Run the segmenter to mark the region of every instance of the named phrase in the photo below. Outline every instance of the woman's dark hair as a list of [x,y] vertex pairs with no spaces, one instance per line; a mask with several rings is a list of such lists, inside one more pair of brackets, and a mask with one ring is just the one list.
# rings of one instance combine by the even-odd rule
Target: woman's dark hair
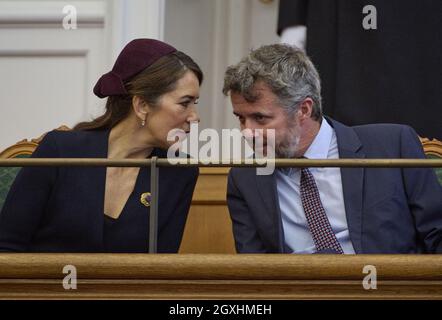
[[72,130],[96,130],[113,128],[117,124],[128,116],[132,107],[132,100],[133,96],[138,96],[144,99],[145,102],[154,107],[156,106],[160,97],[165,94],[174,90],[178,81],[182,78],[187,71],[192,71],[198,79],[200,86],[203,80],[203,73],[197,64],[187,55],[179,51],[176,51],[161,58],[141,72],[130,79],[124,84],[129,95],[109,96],[105,106],[106,111],[103,115],[91,121],[81,122],[76,125]]

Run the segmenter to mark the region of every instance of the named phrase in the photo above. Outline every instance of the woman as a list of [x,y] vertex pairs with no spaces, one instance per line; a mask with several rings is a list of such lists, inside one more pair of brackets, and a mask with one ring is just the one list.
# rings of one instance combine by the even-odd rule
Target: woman
[[[23,252],[146,252],[148,248],[150,168],[92,167],[26,167],[21,170],[11,188],[0,216],[0,250]],[[105,114],[89,122],[78,123],[72,132],[49,132],[32,156],[43,158],[80,158],[141,159],[157,156],[163,158],[167,156],[167,149],[173,142],[167,142],[168,131],[177,128],[189,132],[191,122],[199,120],[195,109],[203,76],[201,70],[191,58],[166,43],[150,39],[138,39],[129,43],[120,54],[112,70],[101,77],[94,88],[94,93],[101,98],[108,97]],[[178,252],[198,172],[195,168],[175,168],[160,168],[158,232],[158,252]]]

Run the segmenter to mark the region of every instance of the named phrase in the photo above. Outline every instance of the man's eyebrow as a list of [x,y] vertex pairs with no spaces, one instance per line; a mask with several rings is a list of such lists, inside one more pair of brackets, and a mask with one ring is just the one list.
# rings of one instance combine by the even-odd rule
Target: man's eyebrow
[[[250,114],[247,116],[252,116],[257,117],[255,116],[266,117],[270,117],[270,115],[259,112],[254,112]],[[235,112],[233,112],[234,115],[240,117],[238,116],[243,116]]]
[[250,115],[254,116],[269,117],[269,116],[270,115],[259,112],[255,112]]

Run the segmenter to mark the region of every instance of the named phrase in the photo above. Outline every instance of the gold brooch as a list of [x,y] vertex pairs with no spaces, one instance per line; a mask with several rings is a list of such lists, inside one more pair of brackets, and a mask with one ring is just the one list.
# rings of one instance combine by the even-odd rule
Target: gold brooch
[[146,193],[142,193],[140,197],[140,201],[144,206],[148,207],[150,206],[151,198],[151,193],[149,192],[144,192]]

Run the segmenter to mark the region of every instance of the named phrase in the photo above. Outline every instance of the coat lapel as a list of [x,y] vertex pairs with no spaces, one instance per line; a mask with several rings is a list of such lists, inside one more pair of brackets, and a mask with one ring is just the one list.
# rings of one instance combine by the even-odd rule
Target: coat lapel
[[[98,195],[97,199],[98,203],[97,204],[100,214],[104,215],[104,198],[106,174],[106,167],[95,167],[90,169],[90,184],[91,190],[96,190]],[[97,137],[90,140],[90,144],[88,146],[88,158],[107,158],[108,148],[108,144],[109,130],[104,130],[102,131],[97,131],[92,133]]]
[[[87,175],[87,189],[94,195],[91,199],[90,203],[88,203],[89,210],[87,211],[90,213],[89,222],[93,226],[93,230],[97,233],[97,241],[99,241],[100,251],[103,251],[103,235],[104,213],[105,182],[106,178],[106,167],[100,167],[86,167],[85,172]],[[110,130],[101,130],[99,131],[89,131],[90,137],[88,137],[87,142],[83,147],[84,153],[81,157],[90,158],[107,158],[108,148],[108,139]]]
[[[341,175],[346,216],[351,240],[356,253],[362,253],[362,206],[363,196],[364,168],[341,168]],[[340,158],[365,158],[365,155],[362,150],[362,145],[358,137],[353,129],[328,118],[336,133]]]
[[284,245],[282,223],[280,211],[278,203],[275,173],[268,175],[258,175],[255,168],[253,172],[255,176],[257,189],[262,203],[263,212],[257,213],[258,217],[265,220],[260,224],[265,226],[263,230],[267,241],[266,242],[271,244],[272,249],[276,252],[284,253]]

